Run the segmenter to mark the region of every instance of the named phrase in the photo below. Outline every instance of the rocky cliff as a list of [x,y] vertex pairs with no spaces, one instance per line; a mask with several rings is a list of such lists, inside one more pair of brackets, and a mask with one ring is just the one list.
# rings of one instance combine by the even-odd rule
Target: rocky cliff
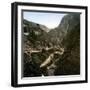
[[70,13],[63,17],[61,22],[55,29],[51,30],[49,30],[46,26],[42,25],[32,22],[25,20],[23,22],[23,31],[24,29],[23,37],[24,43],[23,47],[24,53],[24,77],[42,76],[42,75],[46,76],[51,75],[71,75],[80,74],[80,14],[76,13]]

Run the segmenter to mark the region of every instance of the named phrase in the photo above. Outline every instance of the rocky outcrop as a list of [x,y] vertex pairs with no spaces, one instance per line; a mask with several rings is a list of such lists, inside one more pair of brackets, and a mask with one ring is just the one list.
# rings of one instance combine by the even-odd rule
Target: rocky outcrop
[[[64,53],[57,64],[57,69],[55,71],[55,75],[73,75],[80,74],[80,15],[78,14],[74,14],[76,15],[71,15],[71,17],[73,18],[69,19],[68,25],[69,23],[68,31],[67,29],[67,34],[65,36],[62,41],[62,45],[64,48],[65,52]],[[69,14],[68,16],[70,16]],[[65,21],[65,18],[64,19]]]
[[44,76],[53,75],[71,75],[80,74],[80,14],[76,13],[71,13],[65,16],[64,16],[61,22],[55,29],[51,30],[49,30],[46,26],[42,25],[32,22],[25,20],[23,21],[24,39],[23,37],[24,41],[23,49],[24,51],[24,77],[31,77],[38,76],[42,76],[42,73]]

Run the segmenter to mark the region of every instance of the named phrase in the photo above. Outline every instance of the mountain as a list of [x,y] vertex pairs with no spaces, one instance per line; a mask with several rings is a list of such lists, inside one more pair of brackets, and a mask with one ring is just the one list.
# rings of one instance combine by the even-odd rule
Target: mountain
[[[31,22],[31,21],[25,20],[25,19],[23,20],[23,26],[26,27],[24,28],[24,32],[25,32],[25,28],[29,30],[27,30],[30,33],[30,31],[32,31],[32,30],[37,31],[38,33],[35,34],[39,34],[39,31],[41,32],[48,32],[50,29],[47,28],[47,27],[41,24],[39,24],[34,22]],[[38,29],[38,30],[35,29]],[[38,30],[40,30],[38,31]]]
[[43,45],[44,47],[44,43],[46,39],[47,35],[48,28],[46,26],[36,23],[25,20],[23,22],[24,26],[23,24],[24,32],[24,41],[26,42],[30,42],[28,43],[32,45],[30,47],[34,48],[38,48],[39,50]]
[[47,30],[48,31],[46,26],[38,24],[39,23],[35,23],[27,20],[23,20],[23,33],[24,31],[23,36],[23,41],[24,39],[23,44],[24,42],[23,47],[23,52],[24,50],[23,57],[24,62],[23,65],[23,69],[24,67],[23,72],[24,73],[23,76],[26,77],[30,77],[30,76],[32,77],[37,76],[41,76],[41,71],[39,66],[41,62],[42,64],[43,59],[45,59],[45,55],[44,57],[40,51],[42,50],[42,49],[44,45],[45,39],[47,34]]
[[[55,71],[55,75],[73,75],[80,74],[80,14],[72,14],[65,16],[62,21],[59,27],[63,29],[62,30],[68,31],[67,32],[65,36],[64,36],[62,41],[61,43],[64,48],[64,53],[61,57],[57,64],[57,69]],[[66,27],[66,30],[64,26],[66,26],[67,24],[68,28],[68,30]],[[63,23],[65,22],[68,24]],[[68,23],[66,22],[69,21]]]
[[80,16],[79,18],[80,14],[76,13],[70,13],[72,14],[68,14],[63,17],[60,24],[54,29],[49,31],[51,32],[47,33],[50,34],[47,36],[50,36],[51,40],[52,41],[56,42],[58,45],[58,41],[60,44],[61,42],[67,33],[67,31],[72,30],[80,21]]
[[41,76],[43,74],[44,76],[55,75],[75,75],[80,74],[80,14],[78,13],[70,13],[66,15],[62,18],[62,19],[60,24],[55,28],[50,30],[45,26],[40,24],[25,20],[23,20],[23,28],[24,32],[23,36],[24,42],[23,46],[24,56],[24,77],[28,77]]

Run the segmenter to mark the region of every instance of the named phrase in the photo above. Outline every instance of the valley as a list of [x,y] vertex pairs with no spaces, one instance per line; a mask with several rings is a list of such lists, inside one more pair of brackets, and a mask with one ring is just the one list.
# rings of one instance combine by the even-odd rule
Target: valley
[[29,21],[24,19],[23,22],[23,49],[23,77],[38,77],[44,75],[42,76],[47,76],[64,75],[76,75],[80,74],[80,14],[78,13],[72,13],[63,17],[61,22],[58,26],[53,29],[49,30],[49,28],[43,25],[33,22]]

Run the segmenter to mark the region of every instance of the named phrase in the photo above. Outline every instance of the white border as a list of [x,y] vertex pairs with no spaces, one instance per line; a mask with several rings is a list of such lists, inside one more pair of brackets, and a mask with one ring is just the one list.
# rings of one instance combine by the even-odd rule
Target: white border
[[[81,9],[77,9],[63,8],[59,8],[45,7],[28,6],[18,6],[18,84],[25,84],[40,83],[44,83],[53,82],[57,82],[72,81],[76,81],[85,80],[85,10]],[[56,11],[71,12],[78,12],[82,13],[80,19],[81,17],[80,21],[81,19],[80,24],[81,24],[80,31],[80,42],[81,40],[80,45],[80,69],[81,73],[80,71],[81,74],[79,75],[75,75],[61,76],[53,76],[43,77],[39,77],[25,78],[21,79],[21,11],[22,9],[29,10],[41,10],[45,11],[43,10],[48,11]]]

